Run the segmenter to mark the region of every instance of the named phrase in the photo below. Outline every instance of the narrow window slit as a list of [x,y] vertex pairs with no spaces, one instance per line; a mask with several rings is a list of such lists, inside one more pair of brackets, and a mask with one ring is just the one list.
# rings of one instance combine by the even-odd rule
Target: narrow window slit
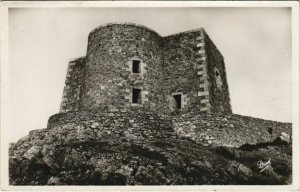
[[215,71],[215,77],[217,88],[221,90],[222,88],[222,83],[223,85],[222,81],[221,76],[218,70],[216,68]]
[[138,60],[133,60],[132,63],[132,73],[140,73],[140,61]]
[[182,105],[181,107],[181,94],[176,94],[178,95],[173,95],[174,100],[175,98],[176,103],[176,107],[177,109],[181,109]]
[[133,88],[132,91],[132,103],[141,103],[141,97],[140,94],[141,96],[140,92],[141,94],[141,89]]

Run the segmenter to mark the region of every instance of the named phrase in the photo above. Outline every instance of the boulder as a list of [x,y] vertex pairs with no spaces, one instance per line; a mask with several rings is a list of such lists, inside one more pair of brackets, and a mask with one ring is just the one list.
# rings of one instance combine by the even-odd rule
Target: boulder
[[282,132],[280,136],[280,138],[281,140],[286,142],[289,143],[291,142],[291,138],[290,135],[284,132]]

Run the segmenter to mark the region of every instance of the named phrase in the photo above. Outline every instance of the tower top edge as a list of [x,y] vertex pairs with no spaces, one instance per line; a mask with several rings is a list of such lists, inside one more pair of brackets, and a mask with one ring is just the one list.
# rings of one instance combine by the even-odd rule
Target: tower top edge
[[202,27],[194,29],[181,32],[175,33],[176,34],[172,34],[165,36],[162,37],[165,38],[166,38],[179,35],[190,33],[197,32],[202,32],[206,33],[204,28]]
[[131,22],[109,22],[111,23],[107,23],[99,26],[92,30],[90,33],[91,34],[100,29],[106,27],[116,25],[131,26],[133,26],[143,28],[153,32],[159,36],[161,37],[161,35],[159,33],[152,29],[144,25]]
[[191,33],[194,32],[201,31],[205,32],[204,28],[202,27],[190,30],[177,33],[169,35],[163,36],[159,34],[159,33],[152,29],[144,25],[131,22],[111,22],[99,26],[93,29],[90,33],[91,34],[100,29],[103,28],[115,25],[132,26],[143,28],[148,30],[154,33],[163,38],[172,37],[170,36],[175,36],[183,34]]
[[77,57],[69,59],[69,63],[74,62],[81,59],[83,59],[87,56],[79,56],[81,57]]

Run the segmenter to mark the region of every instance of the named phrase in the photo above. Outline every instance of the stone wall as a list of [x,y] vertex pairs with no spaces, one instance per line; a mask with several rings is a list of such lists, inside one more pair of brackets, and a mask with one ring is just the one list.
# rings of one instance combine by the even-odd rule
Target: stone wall
[[[48,128],[74,126],[84,130],[83,127],[100,127],[95,134],[102,134],[106,127],[109,133],[113,130],[130,130],[137,137],[143,137],[144,131],[158,129],[173,128],[180,135],[190,137],[195,140],[208,144],[232,146],[240,146],[246,143],[251,144],[274,141],[283,131],[291,135],[291,124],[281,123],[236,115],[232,115],[224,58],[207,34],[202,28],[162,37],[154,31],[144,26],[127,23],[118,23],[98,27],[89,34],[87,56],[70,62],[68,70],[60,112],[65,114],[56,114],[49,119]],[[139,103],[132,103],[133,88],[141,90]],[[181,94],[181,110],[176,109],[175,94]],[[135,60],[139,62],[138,73],[132,71]],[[211,114],[205,114],[201,112],[211,112]],[[171,126],[171,117],[173,125]]]
[[198,111],[205,112],[210,112],[211,110],[211,102],[209,93],[210,83],[208,73],[208,69],[207,55],[205,51],[206,47],[205,40],[204,29],[201,29],[200,34],[200,35],[196,37],[196,43],[197,41],[196,50],[196,57],[195,61],[197,66],[196,72],[199,79],[199,83],[195,86],[199,87],[197,95],[199,103],[197,103],[198,108],[191,109],[193,110],[197,109]]
[[225,68],[224,59],[222,55],[205,31],[203,30],[204,35],[204,39],[205,49],[204,51],[207,59],[207,73],[209,81],[208,89],[209,98],[211,107],[211,111],[213,112],[220,113],[218,112],[227,113],[232,113],[230,101],[229,90],[227,80],[226,70]]
[[245,144],[253,144],[271,142],[280,136],[282,132],[292,135],[292,123],[284,123],[256,118],[245,116],[233,114],[232,115],[218,114],[213,113],[207,114],[195,112],[192,112],[187,114],[180,114],[176,116],[173,116],[172,120],[174,129],[177,134],[183,136],[188,137],[196,141],[205,145],[223,146],[234,147],[239,147]]
[[[65,143],[65,142],[93,140],[98,141],[100,138],[102,141],[106,139],[108,140],[122,136],[126,136],[130,140],[142,140],[151,137],[156,137],[158,138],[163,137],[167,138],[176,135],[171,127],[171,122],[169,117],[164,115],[158,114],[145,109],[133,107],[125,108],[118,108],[111,106],[104,107],[87,111],[82,111],[63,113],[59,113],[50,117],[48,121],[47,129],[52,132],[57,132],[57,137],[65,137],[63,138],[53,138],[54,140],[58,140]],[[55,135],[51,137],[56,137]]]
[[[88,42],[87,59],[83,84],[81,103],[82,109],[85,110],[100,107],[104,105],[124,106],[129,107],[132,105],[132,88],[136,88],[141,89],[141,103],[133,105],[136,107],[142,107],[158,111],[163,111],[164,107],[164,98],[162,94],[162,52],[161,48],[162,44],[161,37],[155,32],[143,26],[131,24],[107,24],[109,25],[99,27],[90,33]],[[132,63],[134,59],[140,61],[140,74],[132,73]]]
[[169,111],[175,111],[176,109],[174,98],[173,99],[172,94],[182,94],[182,106],[181,111],[188,111],[192,107],[200,107],[200,101],[197,95],[199,88],[199,78],[196,70],[197,66],[195,61],[196,59],[196,50],[197,42],[196,38],[202,34],[198,29],[197,31],[194,31],[185,33],[181,33],[165,37],[164,38],[164,64],[163,68],[164,84],[164,94],[166,95]]
[[[30,155],[34,155],[36,148],[43,148],[42,153],[46,156],[51,155],[48,150],[49,146],[55,147],[57,145],[63,145],[91,141],[107,142],[113,140],[117,140],[122,138],[127,140],[121,142],[135,141],[137,143],[145,141],[143,140],[178,138],[171,127],[172,127],[170,118],[167,116],[158,114],[147,109],[131,107],[127,108],[117,108],[113,106],[104,107],[87,111],[82,111],[59,113],[54,115],[49,118],[47,128],[30,131],[26,137],[21,138],[18,142],[16,150],[23,155],[25,153],[26,158],[30,159]],[[45,162],[48,164],[52,162]],[[13,155],[18,155],[17,153]]]
[[165,79],[164,84],[167,101],[170,110],[174,112],[174,107],[172,95],[174,93],[181,93],[183,97],[182,101],[183,105],[183,109],[181,111],[197,110],[201,112],[219,112],[232,113],[231,109],[228,86],[226,76],[226,72],[223,57],[219,51],[202,28],[165,37],[164,38],[164,72],[163,74]]
[[61,101],[60,111],[61,113],[71,111],[76,111],[80,109],[80,94],[85,64],[85,57],[81,57],[69,62],[65,84],[63,92],[62,103]]
[[[202,28],[162,37],[154,31],[144,26],[130,23],[112,23],[97,28],[89,34],[87,53],[86,57],[70,62],[66,80],[66,84],[61,107],[61,112],[81,110],[87,110],[100,107],[104,105],[144,107],[162,113],[177,111],[176,102],[174,98],[174,94],[181,94],[181,111],[197,110],[203,112],[207,111],[231,113],[230,101],[225,68],[223,58],[221,54]],[[137,89],[141,90],[138,103],[133,103],[133,89]],[[137,60],[140,64],[138,73],[133,72],[133,62]]]
[[59,113],[50,117],[48,123],[47,130],[52,130],[57,132],[59,137],[63,136],[66,138],[53,138],[56,140],[61,140],[71,142],[72,139],[79,140],[93,140],[114,138],[122,135],[134,140],[143,140],[144,138],[161,137],[167,138],[176,135],[190,138],[198,143],[206,146],[211,145],[216,146],[239,147],[245,144],[249,144],[254,145],[260,143],[266,143],[271,142],[281,136],[283,132],[291,136],[292,134],[292,123],[284,123],[245,116],[233,114],[202,113],[196,110],[192,111],[188,113],[182,112],[176,115],[164,115],[144,108],[128,107],[119,108],[114,106],[106,106],[101,108],[85,111],[70,112],[64,113]]

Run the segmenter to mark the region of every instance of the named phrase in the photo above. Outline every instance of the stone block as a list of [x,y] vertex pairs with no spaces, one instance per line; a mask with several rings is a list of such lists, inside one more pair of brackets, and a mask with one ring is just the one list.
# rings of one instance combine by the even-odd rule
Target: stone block
[[197,47],[203,47],[204,45],[204,43],[199,43],[198,42]]
[[196,68],[204,70],[205,69],[206,71],[206,65],[202,64],[196,66],[198,67]]
[[201,88],[208,88],[209,84],[205,83],[201,84],[198,86]]
[[205,61],[207,59],[205,58],[207,57],[204,56],[196,58],[196,61]]
[[201,75],[205,72],[201,71],[198,71],[197,74],[199,75]]
[[205,50],[200,50],[196,53],[203,54],[205,53]]
[[199,102],[203,103],[208,103],[209,101],[209,99],[204,99]]
[[208,111],[210,109],[206,107],[202,107],[204,108],[200,108],[200,111]]
[[206,107],[209,108],[213,107],[212,106],[211,103],[206,103]]
[[203,36],[199,36],[195,39],[198,40],[203,40],[205,38]]
[[205,81],[209,79],[209,76],[207,74],[203,74],[202,77],[199,78],[200,81]]

